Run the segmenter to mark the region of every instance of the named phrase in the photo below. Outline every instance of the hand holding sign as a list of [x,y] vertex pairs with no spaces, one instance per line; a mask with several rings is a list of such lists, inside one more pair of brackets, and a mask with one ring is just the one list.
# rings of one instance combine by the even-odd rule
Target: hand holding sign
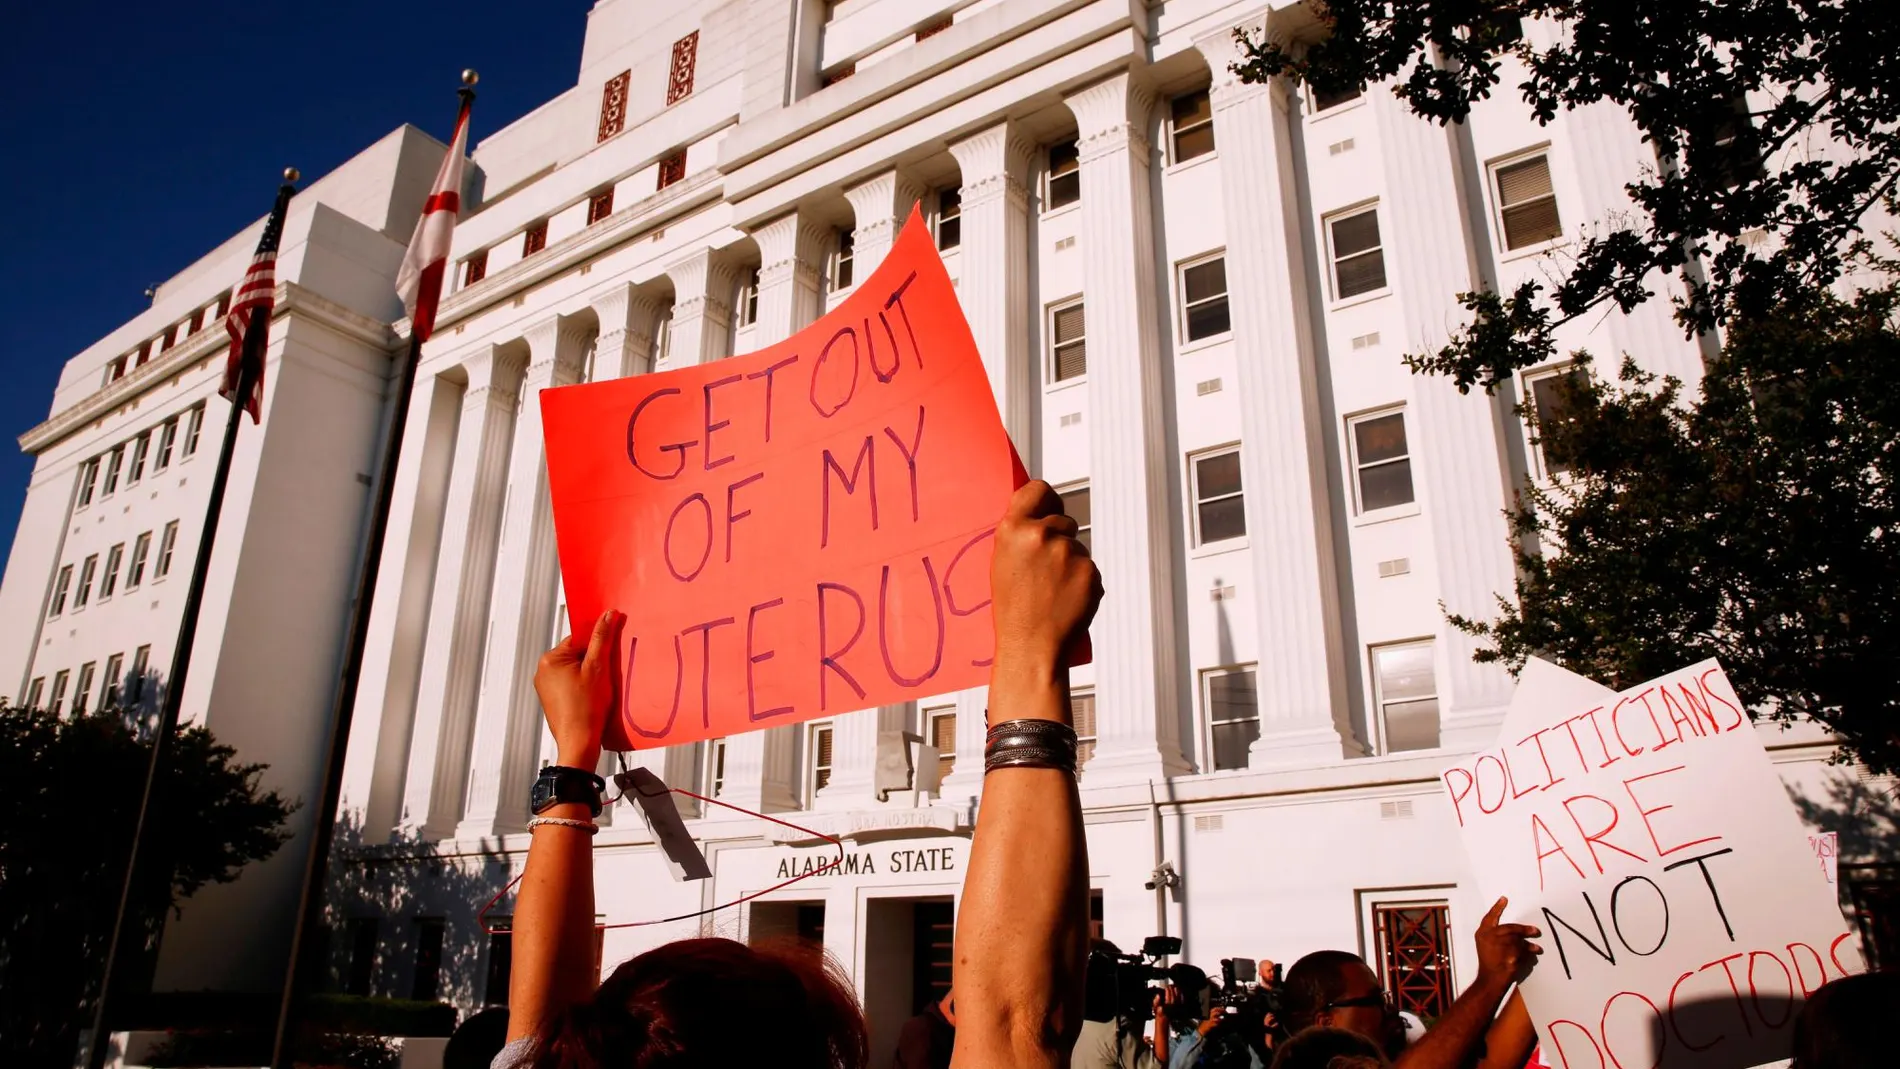
[[754,730],[983,684],[994,651],[988,571],[995,525],[1025,475],[998,416],[985,372],[947,274],[915,210],[883,264],[831,313],[790,339],[754,354],[652,375],[542,392],[549,484],[571,621],[580,629],[611,607],[632,616],[619,645],[622,701],[605,733],[609,749],[652,748]]

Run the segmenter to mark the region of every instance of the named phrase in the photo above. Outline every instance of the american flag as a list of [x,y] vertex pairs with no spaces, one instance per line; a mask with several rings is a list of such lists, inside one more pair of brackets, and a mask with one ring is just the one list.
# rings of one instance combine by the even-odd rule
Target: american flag
[[[235,291],[235,298],[224,324],[231,339],[225,374],[219,390],[220,396],[230,400],[238,391],[244,351],[244,338],[250,324],[252,309],[262,308],[267,325],[274,305],[276,239],[275,228],[267,225],[266,233],[243,280]],[[256,346],[257,362],[250,395],[243,399],[243,406],[255,423],[260,422],[263,393],[263,345]]]

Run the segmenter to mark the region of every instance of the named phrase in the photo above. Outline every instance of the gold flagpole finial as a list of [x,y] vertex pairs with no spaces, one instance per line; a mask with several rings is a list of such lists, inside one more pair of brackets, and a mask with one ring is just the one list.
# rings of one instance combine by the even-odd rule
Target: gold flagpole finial
[[300,178],[300,173],[296,167],[286,167],[283,172],[284,181],[288,183],[296,183]]
[[463,85],[469,87],[475,86],[479,80],[479,73],[471,68],[469,69],[464,69],[461,75],[461,80]]

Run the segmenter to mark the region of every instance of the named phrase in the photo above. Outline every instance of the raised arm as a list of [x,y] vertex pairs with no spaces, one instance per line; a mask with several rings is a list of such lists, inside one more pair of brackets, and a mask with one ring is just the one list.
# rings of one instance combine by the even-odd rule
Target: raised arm
[[[956,930],[953,973],[958,1019],[952,1065],[960,1069],[1066,1067],[1082,1020],[1087,948],[1087,863],[1077,784],[1072,772],[1053,768],[1009,767],[986,775]],[[1085,633],[1101,595],[1100,577],[1050,486],[1036,480],[1019,489],[996,530],[992,575],[996,652],[989,694],[989,725],[1018,720],[1070,721],[1066,650]]]
[[[584,826],[554,824],[535,826],[517,901],[512,938],[509,1041],[537,1034],[547,1020],[591,996],[594,987],[593,928],[595,918],[591,832]],[[542,656],[534,683],[556,745],[558,765],[592,771],[600,763],[602,731],[613,702],[614,673],[612,665],[625,614],[608,611],[597,620],[589,639],[573,634]],[[576,802],[557,805],[538,815],[591,824],[594,818],[590,806]]]
[[1477,977],[1429,1031],[1397,1059],[1396,1069],[1462,1069],[1476,1060],[1479,1046],[1491,1030],[1499,1007],[1514,983],[1524,978],[1542,950],[1528,939],[1541,934],[1538,928],[1527,925],[1498,923],[1508,900],[1500,898],[1482,920],[1475,936],[1479,965]]

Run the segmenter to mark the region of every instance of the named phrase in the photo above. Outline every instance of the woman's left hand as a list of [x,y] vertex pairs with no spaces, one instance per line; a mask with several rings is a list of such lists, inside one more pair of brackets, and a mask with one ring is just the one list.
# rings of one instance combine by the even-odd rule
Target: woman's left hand
[[599,762],[604,726],[614,706],[617,675],[613,667],[626,614],[611,610],[601,614],[583,645],[578,634],[568,636],[540,658],[534,682],[549,728],[555,739],[559,765],[592,770]]

